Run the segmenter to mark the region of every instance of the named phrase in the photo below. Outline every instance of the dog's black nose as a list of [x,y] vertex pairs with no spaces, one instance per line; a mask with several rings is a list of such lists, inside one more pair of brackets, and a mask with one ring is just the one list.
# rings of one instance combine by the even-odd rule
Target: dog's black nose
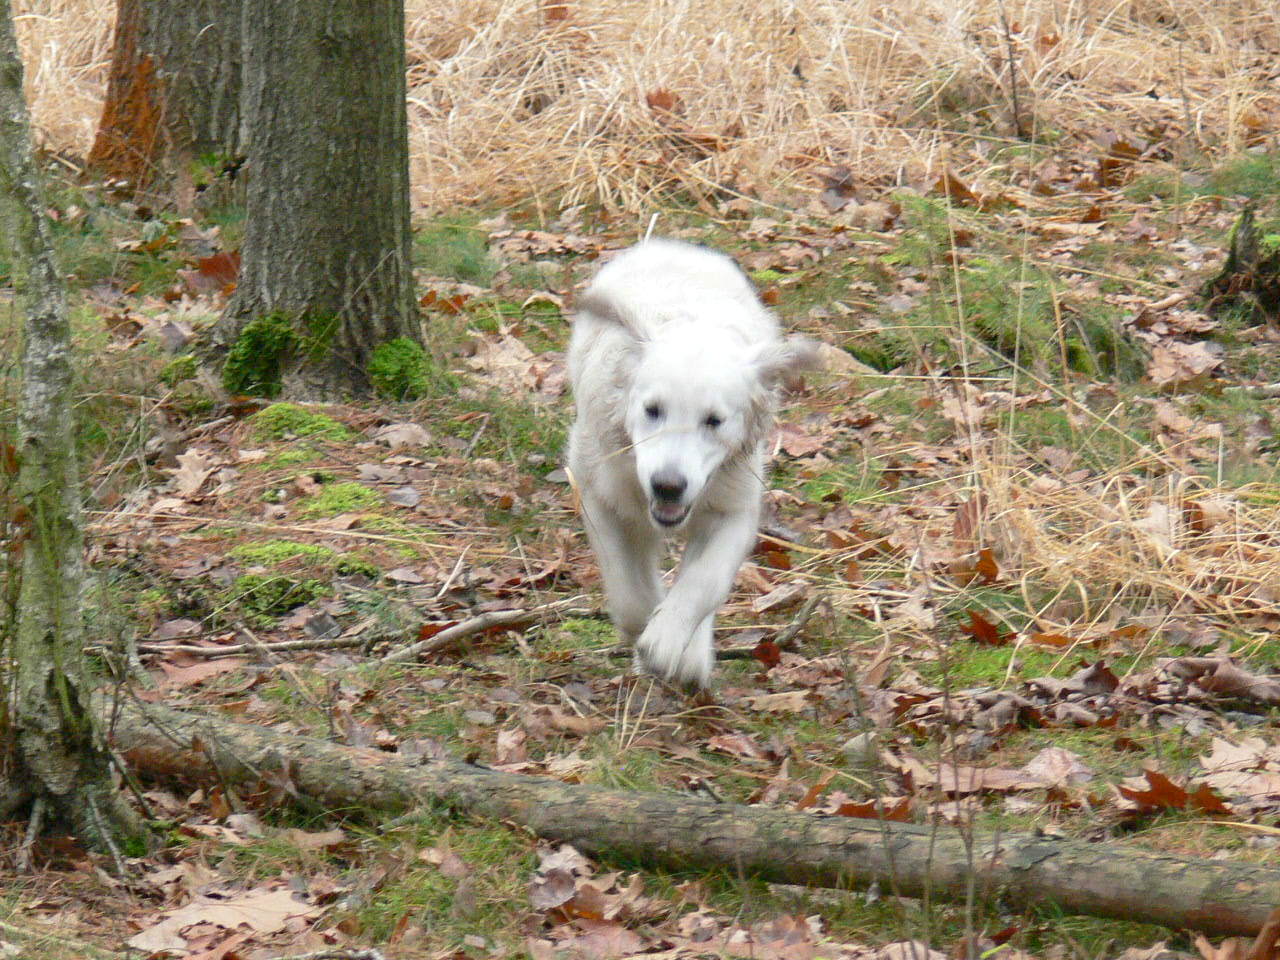
[[651,481],[651,489],[656,499],[666,502],[679,502],[687,486],[687,482],[684,477],[673,471],[662,470],[652,476]]

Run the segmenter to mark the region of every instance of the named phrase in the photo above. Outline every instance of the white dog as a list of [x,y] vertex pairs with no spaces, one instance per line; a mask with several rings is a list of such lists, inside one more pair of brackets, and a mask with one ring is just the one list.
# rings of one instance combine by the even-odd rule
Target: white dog
[[[651,240],[625,251],[603,267],[578,302],[568,363],[577,411],[569,442],[569,466],[580,496],[586,529],[601,568],[611,617],[621,634],[635,645],[640,666],[659,677],[687,686],[707,686],[714,665],[713,618],[729,593],[739,567],[755,543],[764,484],[765,442],[773,416],[776,388],[785,373],[813,364],[817,350],[809,340],[780,337],[777,321],[760,302],[747,278],[730,258],[707,249],[673,241]],[[660,569],[664,534],[684,532],[688,541],[673,587],[665,592]]]

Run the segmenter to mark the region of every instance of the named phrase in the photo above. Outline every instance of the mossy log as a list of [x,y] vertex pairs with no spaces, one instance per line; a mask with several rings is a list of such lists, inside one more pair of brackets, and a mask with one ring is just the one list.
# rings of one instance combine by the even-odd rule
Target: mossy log
[[964,901],[972,880],[980,897],[999,895],[1006,903],[1022,907],[1052,904],[1065,911],[1223,934],[1256,934],[1280,899],[1280,870],[1223,861],[1197,861],[1139,851],[1116,843],[1088,843],[1028,835],[973,838],[969,853],[960,831],[724,803],[671,793],[633,793],[500,772],[460,762],[422,764],[373,749],[348,747],[248,724],[123,703],[116,705],[114,743],[138,772],[159,777],[254,785],[264,778],[288,782],[285,792],[339,814],[401,813],[427,803],[518,825],[550,840],[570,843],[588,853],[677,870],[719,868],[774,882],[844,888],[878,886],[904,896]]

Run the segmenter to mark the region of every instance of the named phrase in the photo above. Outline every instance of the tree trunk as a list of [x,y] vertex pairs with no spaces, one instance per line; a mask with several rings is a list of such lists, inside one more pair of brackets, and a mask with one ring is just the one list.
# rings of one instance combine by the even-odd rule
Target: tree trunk
[[89,684],[84,670],[82,600],[84,586],[82,513],[75,443],[70,332],[61,275],[54,260],[53,243],[32,151],[23,84],[8,0],[0,0],[0,168],[5,232],[14,247],[14,281],[25,314],[22,393],[18,413],[17,537],[21,555],[15,627],[3,641],[0,657],[13,663],[12,692],[4,691],[10,710],[0,715],[9,728],[0,739],[7,754],[0,765],[7,783],[0,791],[10,807],[20,798],[34,800],[36,816],[49,806],[92,847],[115,850],[117,838],[141,836],[141,825],[113,786],[107,752],[88,708]]
[[1021,907],[1053,903],[1063,910],[1223,934],[1255,934],[1280,898],[1280,870],[1221,861],[1184,860],[1118,846],[1023,835],[973,838],[973,860],[966,853],[964,838],[954,829],[835,817],[725,803],[674,794],[635,794],[499,772],[459,762],[426,766],[375,750],[342,746],[221,719],[197,717],[162,708],[118,704],[115,743],[139,772],[169,778],[256,784],[265,776],[284,777],[298,796],[332,810],[358,810],[394,814],[425,804],[439,804],[526,827],[544,838],[571,843],[587,852],[608,854],[673,869],[717,867],[776,882],[838,887],[878,885],[888,893],[963,901],[975,869],[980,892]]
[[216,167],[234,162],[240,153],[240,63],[242,0],[185,0],[179,3],[158,3],[151,0],[118,0],[111,67],[101,121],[87,164],[99,174],[127,181],[140,189],[175,174],[180,185],[190,183],[191,165],[200,156]]
[[231,392],[286,395],[303,399],[370,393],[369,361],[377,346],[401,340],[421,349],[411,273],[403,1],[399,0],[245,0],[243,106],[249,142],[246,226],[238,288],[212,341],[209,359],[223,361],[223,382]]

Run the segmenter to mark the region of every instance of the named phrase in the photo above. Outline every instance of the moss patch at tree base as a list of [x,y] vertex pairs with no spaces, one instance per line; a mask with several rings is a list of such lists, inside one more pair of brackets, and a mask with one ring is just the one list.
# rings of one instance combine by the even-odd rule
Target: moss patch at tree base
[[243,327],[227,355],[223,369],[223,387],[232,394],[252,394],[273,397],[279,394],[281,387],[281,360],[295,346],[297,338],[288,320],[280,314],[269,314],[252,319]]
[[314,360],[322,359],[342,323],[336,316],[305,315],[295,322],[282,313],[269,313],[250,320],[243,326],[230,349],[223,366],[223,386],[229,393],[276,397],[282,389],[282,366],[289,353],[302,353]]
[[430,361],[422,346],[409,338],[401,337],[381,344],[374,351],[368,365],[368,373],[372,384],[378,395],[395,400],[410,400],[420,398],[430,391]]

